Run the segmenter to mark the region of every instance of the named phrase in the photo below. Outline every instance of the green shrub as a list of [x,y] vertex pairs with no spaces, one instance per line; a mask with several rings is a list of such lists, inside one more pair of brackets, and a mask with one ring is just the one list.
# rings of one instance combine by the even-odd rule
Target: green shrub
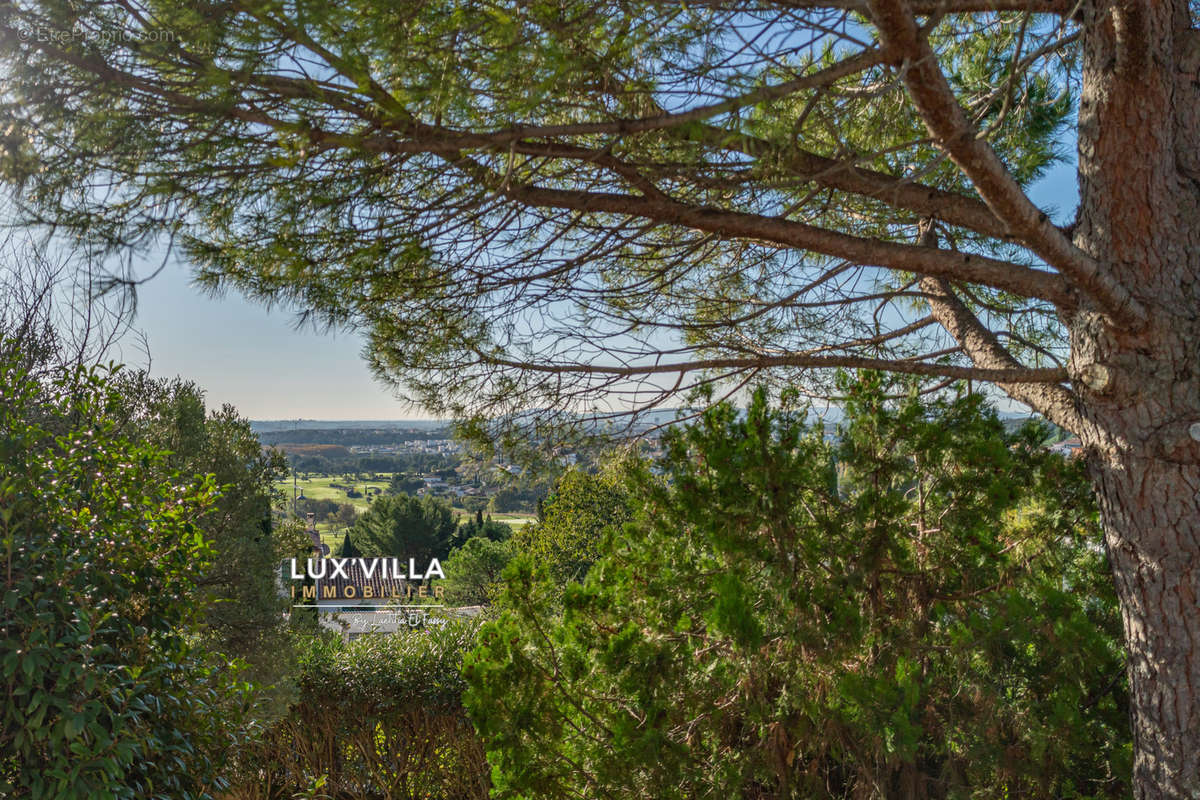
[[[131,438],[171,451],[163,465],[165,473],[176,471],[184,477],[211,475],[219,493],[206,514],[197,521],[214,553],[199,580],[197,604],[205,606],[197,646],[246,661],[245,677],[259,685],[282,684],[291,666],[285,612],[286,604],[275,584],[280,560],[308,550],[310,543],[297,524],[277,524],[272,520],[271,505],[274,483],[286,474],[283,456],[264,452],[248,421],[240,417],[231,405],[206,413],[203,391],[192,382],[151,379],[145,372],[125,374],[114,384],[127,406],[122,413],[123,429]],[[286,690],[279,689],[271,705],[286,708]]]
[[976,396],[924,403],[916,394],[897,404],[883,400],[897,388],[869,379],[851,386],[839,442],[827,443],[800,411],[771,410],[760,392],[745,413],[723,403],[668,437],[662,475],[637,468],[628,481],[636,514],[579,583],[560,588],[537,560],[518,557],[505,573],[504,613],[480,632],[480,648],[466,658],[467,706],[489,748],[496,798],[630,797],[677,798],[1068,798],[1129,796],[1130,752],[1120,621],[1083,465],[1043,449],[1044,432],[1031,427],[1009,435]]
[[458,605],[481,605],[490,603],[499,586],[504,569],[515,554],[511,540],[495,541],[482,536],[476,536],[469,539],[460,547],[452,551],[444,566],[446,577],[440,584],[445,590],[445,599],[447,603]]
[[113,420],[120,398],[101,375],[80,371],[35,381],[10,358],[0,360],[0,555],[0,679],[5,687],[0,712],[0,796],[7,798],[200,798],[221,787],[222,758],[233,741],[243,738],[242,720],[249,704],[248,687],[236,681],[228,666],[207,666],[186,641],[196,616],[194,576],[210,554],[197,521],[212,501],[212,484],[191,486],[163,474],[164,453],[123,439]]
[[290,797],[323,779],[323,792],[341,798],[448,799],[487,798],[488,774],[482,746],[462,707],[461,658],[475,642],[476,624],[455,620],[445,625],[391,635],[369,634],[348,642],[329,636],[312,637],[302,649],[296,679],[300,697],[289,713],[260,743],[240,753],[240,773],[229,796],[244,800]]

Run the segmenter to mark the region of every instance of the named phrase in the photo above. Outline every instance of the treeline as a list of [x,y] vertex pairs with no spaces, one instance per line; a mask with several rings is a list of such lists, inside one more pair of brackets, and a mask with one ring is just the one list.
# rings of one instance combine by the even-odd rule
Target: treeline
[[339,474],[352,474],[368,472],[425,474],[455,468],[462,460],[455,454],[427,453],[380,454],[364,455],[355,454],[339,455],[290,453],[286,457],[291,468],[297,471],[330,475]]
[[264,445],[271,445],[291,443],[296,444],[333,444],[346,446],[357,445],[399,445],[407,441],[421,441],[451,439],[453,435],[449,428],[441,428],[424,431],[420,430],[376,429],[344,429],[304,429],[269,431],[258,432],[258,436]]
[[531,513],[535,512],[550,490],[551,482],[544,480],[525,480],[502,486],[493,493],[491,499],[491,509],[501,513]]

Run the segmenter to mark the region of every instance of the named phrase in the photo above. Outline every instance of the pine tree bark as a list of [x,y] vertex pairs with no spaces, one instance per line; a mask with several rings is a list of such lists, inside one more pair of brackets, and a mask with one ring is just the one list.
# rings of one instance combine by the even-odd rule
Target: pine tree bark
[[1081,431],[1098,496],[1110,560],[1121,605],[1129,658],[1135,794],[1141,800],[1200,798],[1200,444],[1189,429],[1200,420],[1200,101],[1196,33],[1192,31],[1186,3],[1137,1],[1096,4],[1084,9],[1083,81],[1079,117],[1080,211],[1074,231],[1075,245],[1112,267],[1114,275],[1150,312],[1149,322],[1140,330],[1120,329],[1095,310],[1084,309],[1070,317],[1073,377],[1084,422]]

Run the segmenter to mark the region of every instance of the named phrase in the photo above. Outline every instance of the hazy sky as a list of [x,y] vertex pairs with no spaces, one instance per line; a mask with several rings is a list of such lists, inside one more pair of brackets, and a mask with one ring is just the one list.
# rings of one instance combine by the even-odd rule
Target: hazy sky
[[[231,292],[222,298],[210,298],[191,286],[189,270],[179,263],[168,265],[159,276],[140,287],[139,312],[135,325],[147,335],[151,358],[151,373],[164,377],[184,376],[206,389],[210,407],[228,402],[236,406],[243,415],[253,419],[409,419],[427,416],[395,400],[390,391],[371,377],[361,356],[362,340],[357,336],[324,334],[295,327],[295,312],[277,308],[270,311]],[[1051,173],[1034,189],[1034,199],[1044,208],[1053,210],[1056,222],[1067,221],[1075,206],[1077,193],[1073,166],[1062,166]],[[145,357],[127,344],[124,359],[142,365]],[[143,267],[143,274],[151,272],[157,263]]]
[[[362,341],[357,335],[314,332],[310,327],[296,328],[294,311],[278,308],[269,309],[231,292],[213,299],[191,285],[190,271],[184,264],[173,263],[139,289],[136,327],[146,334],[153,375],[172,377],[178,375],[194,381],[206,390],[210,407],[228,402],[236,406],[242,415],[254,419],[408,419],[428,416],[396,400],[390,391],[372,378],[361,356]],[[126,342],[123,355],[128,361],[143,365],[145,358]]]

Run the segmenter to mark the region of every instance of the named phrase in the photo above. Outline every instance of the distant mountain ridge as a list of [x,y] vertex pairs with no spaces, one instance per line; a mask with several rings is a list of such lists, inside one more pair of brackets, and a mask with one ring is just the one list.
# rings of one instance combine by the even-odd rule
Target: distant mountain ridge
[[290,419],[288,420],[250,420],[251,430],[256,433],[277,432],[292,430],[414,430],[429,431],[449,427],[449,420],[328,420]]

